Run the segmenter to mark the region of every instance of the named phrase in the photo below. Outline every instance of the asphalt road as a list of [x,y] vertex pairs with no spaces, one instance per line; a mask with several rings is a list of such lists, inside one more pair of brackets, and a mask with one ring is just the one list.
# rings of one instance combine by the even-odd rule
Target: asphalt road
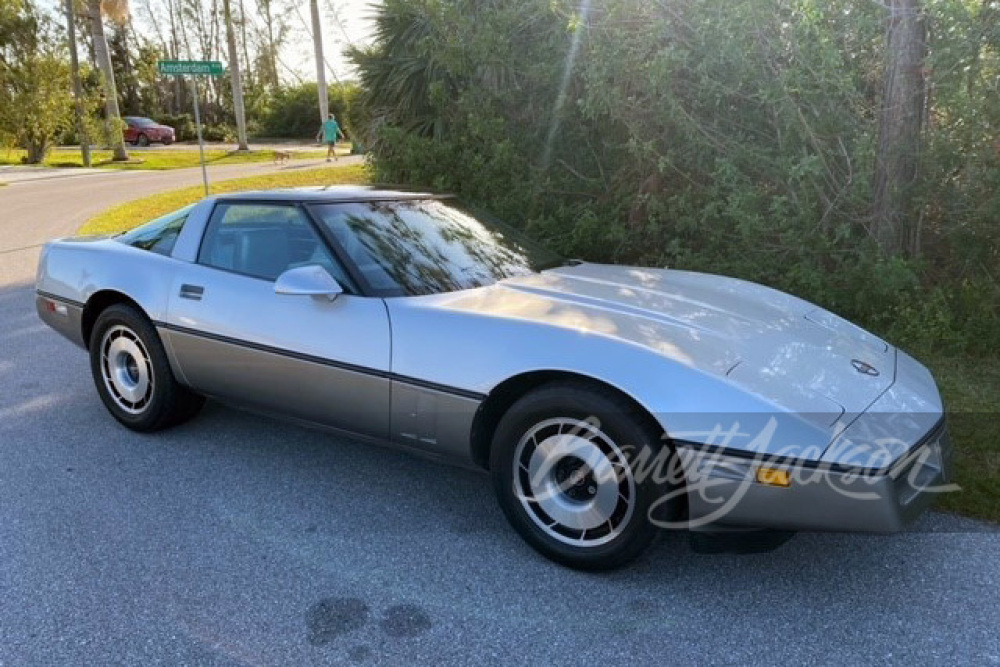
[[[199,182],[197,171],[121,173],[17,184],[0,189],[0,663],[5,665],[162,664],[578,664],[597,661],[715,664],[827,663],[1000,664],[1000,535],[992,527],[941,514],[927,515],[911,533],[896,536],[800,535],[771,554],[699,555],[681,535],[670,535],[631,569],[594,576],[563,569],[538,557],[506,526],[483,476],[211,404],[198,419],[178,429],[147,437],[127,432],[106,414],[91,384],[86,355],[44,327],[33,313],[32,275],[40,242],[66,234],[98,209],[146,192]],[[249,174],[270,166],[240,166],[229,171]]]

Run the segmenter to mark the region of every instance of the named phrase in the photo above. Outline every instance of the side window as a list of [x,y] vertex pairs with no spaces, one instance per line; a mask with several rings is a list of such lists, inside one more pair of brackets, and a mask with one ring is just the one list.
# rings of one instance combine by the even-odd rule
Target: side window
[[338,260],[334,259],[301,210],[293,205],[236,203],[221,203],[215,207],[205,233],[199,253],[198,262],[205,265],[265,280],[272,281],[288,269],[311,265],[321,265],[349,292],[357,292]]
[[154,220],[118,237],[119,241],[135,247],[159,254],[169,256],[193,206],[189,206]]

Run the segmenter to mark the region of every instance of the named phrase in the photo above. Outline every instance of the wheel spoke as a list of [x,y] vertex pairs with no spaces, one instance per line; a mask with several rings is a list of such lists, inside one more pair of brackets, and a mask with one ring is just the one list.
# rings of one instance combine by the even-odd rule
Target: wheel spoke
[[577,546],[591,547],[606,543],[618,536],[631,519],[633,513],[634,481],[620,449],[610,438],[593,423],[573,418],[556,418],[540,422],[526,432],[515,449],[514,466],[516,494],[529,517],[549,536],[559,541]]
[[139,414],[149,405],[155,386],[153,368],[151,358],[141,338],[134,332],[123,325],[119,324],[114,326],[105,333],[101,343],[101,374],[108,393],[121,410],[134,414]]

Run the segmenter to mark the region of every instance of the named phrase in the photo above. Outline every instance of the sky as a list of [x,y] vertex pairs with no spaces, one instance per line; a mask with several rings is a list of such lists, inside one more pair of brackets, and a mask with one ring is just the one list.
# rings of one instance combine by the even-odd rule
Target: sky
[[[329,68],[327,74],[328,83],[352,76],[352,68],[343,56],[343,49],[351,44],[360,45],[369,43],[372,29],[370,18],[377,0],[320,0],[319,4],[323,26],[324,51]],[[300,0],[295,5],[299,11],[291,10],[288,14],[293,31],[286,44],[283,55],[286,64],[291,68],[298,71],[304,80],[315,81],[316,75],[311,34],[311,22],[308,2]]]
[[[370,18],[380,0],[319,0],[325,56],[328,65],[327,82],[333,82],[352,77],[353,71],[343,54],[345,47],[351,45],[363,45],[370,42],[372,29]],[[286,66],[279,74],[292,83],[298,76],[304,81],[316,81],[316,71],[314,61],[310,12],[308,0],[288,0],[288,10],[286,14],[291,31],[282,51],[282,59]],[[134,28],[143,35],[152,36],[153,30],[147,25],[146,0],[130,0]],[[40,0],[39,4],[61,17],[62,0]],[[248,8],[255,6],[253,0],[244,0],[244,5]],[[260,27],[264,22],[256,19]]]

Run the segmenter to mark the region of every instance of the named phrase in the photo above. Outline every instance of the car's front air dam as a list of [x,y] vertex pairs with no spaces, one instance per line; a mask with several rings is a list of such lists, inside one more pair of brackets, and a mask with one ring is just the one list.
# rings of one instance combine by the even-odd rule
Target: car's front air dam
[[[778,529],[877,532],[894,532],[902,530],[926,508],[940,492],[951,490],[950,477],[952,447],[946,426],[943,420],[915,446],[886,469],[868,469],[819,463],[769,459],[765,456],[755,458],[722,455],[677,445],[687,480],[687,497],[689,508],[689,528],[700,529],[722,526],[741,526]],[[787,472],[787,486],[759,482],[762,470]]]

